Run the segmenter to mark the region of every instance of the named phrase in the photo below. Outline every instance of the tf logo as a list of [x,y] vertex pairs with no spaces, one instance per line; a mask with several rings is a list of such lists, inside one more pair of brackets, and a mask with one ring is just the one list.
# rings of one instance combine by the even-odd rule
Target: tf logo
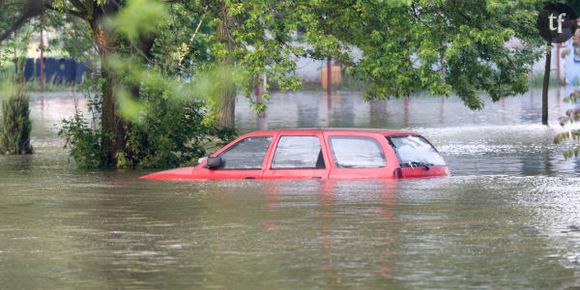
[[547,41],[553,43],[561,43],[570,39],[574,34],[578,26],[576,12],[570,7],[560,3],[548,3],[540,12],[537,21],[537,26],[543,38]]

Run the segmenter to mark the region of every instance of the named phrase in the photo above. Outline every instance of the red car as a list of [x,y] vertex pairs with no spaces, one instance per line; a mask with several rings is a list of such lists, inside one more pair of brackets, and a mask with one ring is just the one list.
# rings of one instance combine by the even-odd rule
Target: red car
[[209,157],[203,159],[198,166],[168,170],[143,176],[140,179],[171,180],[210,180],[233,179],[374,179],[415,178],[441,176],[446,176],[450,174],[445,161],[431,143],[421,136],[412,132],[385,130],[345,129],[292,129],[284,130],[258,131],[241,136]]

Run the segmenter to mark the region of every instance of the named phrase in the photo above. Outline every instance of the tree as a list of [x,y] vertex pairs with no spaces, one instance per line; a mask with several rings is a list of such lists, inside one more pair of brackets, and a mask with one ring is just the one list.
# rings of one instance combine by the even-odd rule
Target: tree
[[505,96],[521,93],[527,91],[528,73],[531,66],[540,56],[538,47],[541,40],[536,31],[535,22],[538,1],[524,0],[515,2],[440,0],[434,1],[417,0],[388,3],[381,1],[354,2],[350,1],[316,1],[311,4],[314,14],[323,15],[315,24],[318,29],[335,36],[338,41],[329,43],[338,51],[345,47],[356,47],[362,51],[361,60],[347,59],[353,66],[351,71],[360,78],[369,80],[371,84],[365,95],[370,99],[379,99],[404,96],[416,91],[425,90],[437,95],[447,95],[454,91],[470,109],[481,109],[484,103],[479,94],[480,90],[488,93],[494,102]]
[[27,154],[31,154],[33,150],[30,144],[30,136],[31,128],[29,102],[28,98],[21,89],[14,95],[9,97],[8,100],[2,102],[2,123],[0,127],[0,154],[10,154],[14,155]]
[[[297,56],[306,56],[306,51],[303,44],[296,41],[295,32],[306,16],[300,2],[291,2],[268,0],[257,0],[255,1],[219,1],[219,4],[210,6],[208,12],[212,13],[210,23],[215,23],[216,27],[217,41],[212,44],[212,57],[220,63],[238,67],[242,74],[233,78],[244,94],[249,97],[253,82],[259,79],[263,74],[267,75],[270,82],[277,84],[281,90],[296,89],[300,84],[298,79],[294,74]],[[231,86],[225,86],[222,97],[221,97],[217,116],[220,124],[229,127],[234,126],[235,98],[235,89]],[[261,111],[266,108],[260,103],[251,102],[253,107],[257,111]],[[267,90],[262,97],[266,99],[269,97]]]
[[[243,1],[117,0],[26,0],[34,9],[23,8],[13,22],[17,24],[43,12],[65,18],[77,28],[85,30],[99,57],[102,101],[100,112],[102,134],[101,143],[106,165],[113,166],[134,153],[127,145],[127,141],[138,123],[140,114],[148,110],[148,98],[182,99],[193,94],[204,98],[212,107],[210,115],[223,127],[234,127],[235,95],[240,91],[249,96],[252,84],[263,75],[282,89],[295,89],[300,84],[294,73],[297,57],[309,56],[318,59],[333,57],[348,66],[348,72],[371,84],[365,95],[369,100],[404,96],[420,90],[427,90],[434,94],[445,95],[455,92],[470,109],[481,109],[484,104],[478,92],[487,92],[495,102],[505,96],[524,92],[527,88],[527,73],[531,65],[539,56],[539,38],[534,27],[538,0],[521,0],[516,2],[443,0],[355,1],[308,0],[286,1],[264,0]],[[253,108],[258,111],[266,109],[261,103],[252,103]],[[353,52],[355,48],[363,52],[359,59]],[[69,21],[70,16],[82,22]]]
[[[0,27],[10,27],[14,40],[5,45],[0,53],[0,66],[4,65],[9,61],[14,63],[14,71],[4,72],[8,79],[2,81],[10,83],[5,87],[8,98],[2,101],[0,127],[0,154],[10,154],[14,155],[27,154],[31,154],[33,150],[30,144],[30,136],[31,128],[29,102],[28,97],[25,93],[24,68],[24,56],[26,49],[26,45],[30,39],[31,27],[27,26],[23,28],[18,26],[19,30],[15,29],[8,22],[0,20]],[[13,20],[6,12],[15,12],[16,6],[9,5],[0,14],[8,19]]]
[[44,4],[42,0],[34,0],[22,1],[16,0],[12,1],[6,0],[0,0],[0,32],[1,30],[0,39],[0,43],[12,36],[18,29],[24,25],[31,19],[41,14],[44,8]]
[[542,125],[548,125],[548,93],[550,80],[551,66],[552,50],[552,46],[549,42],[546,46],[544,73],[542,87]]
[[[28,4],[41,5],[41,9],[31,13],[23,11],[13,27],[41,13],[57,14],[62,19],[79,18],[83,23],[70,21],[80,29],[87,29],[100,61],[102,103],[100,115],[102,132],[102,148],[107,166],[116,166],[117,155],[126,151],[127,130],[132,126],[120,115],[124,108],[118,103],[139,104],[134,102],[142,100],[143,84],[151,90],[153,80],[164,89],[171,90],[175,82],[167,82],[167,72],[178,78],[191,78],[199,82],[198,70],[215,71],[218,85],[208,89],[218,96],[209,101],[214,104],[214,114],[218,123],[225,127],[234,127],[236,85],[248,94],[251,80],[263,73],[268,73],[271,81],[277,82],[281,88],[296,88],[299,82],[293,74],[295,66],[292,56],[302,50],[291,45],[291,32],[296,30],[298,16],[287,4],[274,1],[247,1],[242,2],[222,1],[207,3],[203,1],[179,1],[163,2],[154,0],[102,1],[44,0],[46,1],[28,0]],[[163,57],[175,61],[169,66],[162,62]],[[143,69],[144,73],[138,72],[130,66]],[[257,110],[264,109],[258,104],[254,105]],[[172,70],[171,66],[179,67],[179,71]],[[165,56],[175,56],[177,49],[178,58]],[[183,31],[190,33],[184,36]]]

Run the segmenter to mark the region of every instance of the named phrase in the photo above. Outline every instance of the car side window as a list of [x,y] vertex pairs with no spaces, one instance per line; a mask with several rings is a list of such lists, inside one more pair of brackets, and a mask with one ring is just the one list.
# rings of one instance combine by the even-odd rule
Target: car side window
[[319,137],[315,136],[282,136],[279,140],[273,160],[271,168],[274,169],[321,169],[325,168]]
[[331,148],[334,159],[338,168],[382,168],[386,167],[386,160],[384,152],[380,145],[375,139],[367,137],[351,136],[330,136],[330,142]]
[[263,161],[265,157],[272,139],[272,136],[258,136],[256,137],[248,137],[238,142],[224,152],[219,155],[222,159],[223,163],[221,169],[261,169]]

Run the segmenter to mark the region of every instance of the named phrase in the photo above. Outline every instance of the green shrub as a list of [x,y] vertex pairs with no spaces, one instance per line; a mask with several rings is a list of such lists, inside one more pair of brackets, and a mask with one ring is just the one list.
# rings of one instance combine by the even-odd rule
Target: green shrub
[[0,128],[0,154],[10,154],[14,155],[25,154],[31,154],[33,151],[30,141],[31,125],[30,119],[29,98],[20,90],[15,94],[2,102],[2,125]]
[[[116,153],[117,168],[134,168],[138,167],[153,168],[165,168],[197,164],[197,159],[206,155],[209,151],[230,141],[237,135],[233,129],[226,129],[207,124],[204,119],[206,112],[204,103],[197,101],[188,101],[174,102],[160,97],[151,99],[147,101],[150,106],[155,109],[144,115],[142,121],[138,123],[131,123],[125,122],[126,147]],[[89,123],[82,114],[78,113],[72,117],[63,121],[63,126],[58,135],[65,137],[65,147],[70,150],[70,154],[80,168],[97,168],[103,166],[105,157],[101,145],[103,133],[90,127]]]
[[126,128],[127,136],[125,152],[122,163],[127,167],[158,167],[165,168],[196,164],[199,158],[207,155],[209,151],[230,141],[237,135],[233,129],[225,129],[206,123],[204,118],[207,113],[203,102],[197,101],[169,101],[163,98],[152,98],[147,103],[156,110],[152,110],[145,116],[143,121]]
[[72,118],[62,120],[63,126],[59,131],[58,135],[65,138],[65,148],[70,149],[70,155],[79,167],[85,169],[90,169],[97,168],[103,165],[104,159],[104,155],[101,149],[101,143],[102,135],[100,131],[90,128],[88,123],[84,117],[79,111]]

